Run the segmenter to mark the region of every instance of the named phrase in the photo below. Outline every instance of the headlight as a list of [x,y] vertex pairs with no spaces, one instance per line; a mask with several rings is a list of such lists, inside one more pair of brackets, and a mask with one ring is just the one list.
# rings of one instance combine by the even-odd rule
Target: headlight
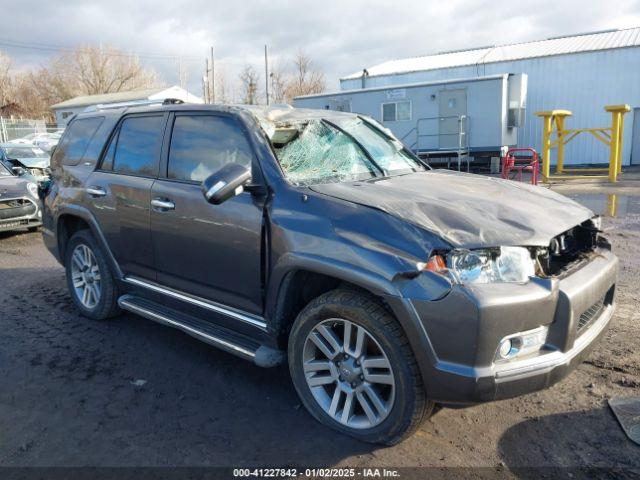
[[34,183],[28,183],[27,186],[27,188],[32,195],[37,198],[38,196],[38,188],[36,184]]
[[506,337],[502,339],[498,346],[496,354],[496,360],[508,360],[517,357],[522,357],[528,354],[539,351],[545,345],[548,333],[548,327],[544,326],[538,328]]
[[453,250],[447,257],[447,265],[449,272],[456,281],[463,284],[480,283],[484,284],[489,283],[514,282],[525,283],[535,274],[535,264],[528,249],[521,247],[500,247],[495,249],[467,250]]

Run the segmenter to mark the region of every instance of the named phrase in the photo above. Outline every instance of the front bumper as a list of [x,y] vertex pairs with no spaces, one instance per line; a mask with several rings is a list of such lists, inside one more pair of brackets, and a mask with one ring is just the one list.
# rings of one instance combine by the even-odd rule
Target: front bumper
[[[428,395],[433,399],[442,403],[469,404],[511,397],[545,388],[562,379],[582,362],[593,346],[604,333],[614,312],[614,298],[618,259],[607,249],[598,249],[582,267],[561,279],[534,279],[525,285],[513,284],[494,284],[465,287],[455,286],[446,298],[436,301],[410,301],[433,349],[432,363],[424,366],[423,373]],[[508,335],[537,328],[544,325],[548,326],[549,332],[545,349],[523,359],[495,362],[495,355],[500,339]],[[584,327],[585,313],[593,311],[594,305],[601,306]]]
[[[24,196],[25,197],[5,198],[0,198],[0,231],[9,231],[24,228],[30,228],[42,225],[42,209],[38,200]],[[14,205],[15,202],[21,202],[21,205]]]

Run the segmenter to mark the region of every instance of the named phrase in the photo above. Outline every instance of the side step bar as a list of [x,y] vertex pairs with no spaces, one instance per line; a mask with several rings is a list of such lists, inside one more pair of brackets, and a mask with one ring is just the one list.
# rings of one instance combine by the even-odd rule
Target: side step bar
[[283,363],[285,356],[284,352],[262,345],[256,341],[245,336],[167,307],[152,301],[133,295],[127,294],[118,298],[118,303],[121,308],[161,324],[178,329],[198,339],[244,359],[251,361],[260,367],[272,367]]

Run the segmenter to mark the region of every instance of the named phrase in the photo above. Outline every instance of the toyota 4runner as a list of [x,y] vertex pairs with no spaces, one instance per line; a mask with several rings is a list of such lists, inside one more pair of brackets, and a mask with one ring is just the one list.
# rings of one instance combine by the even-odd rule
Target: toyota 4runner
[[347,113],[294,109],[288,106],[247,108],[169,103],[161,106],[109,109],[80,114],[71,121],[51,160],[53,183],[45,199],[44,240],[65,268],[70,295],[83,316],[102,321],[126,310],[182,331],[265,368],[287,361],[293,383],[304,405],[319,422],[365,441],[394,444],[412,433],[437,405],[464,405],[511,397],[548,387],[573,369],[603,333],[612,316],[618,262],[600,231],[600,220],[590,210],[545,188],[475,175],[434,170],[411,153],[384,127],[368,117]]

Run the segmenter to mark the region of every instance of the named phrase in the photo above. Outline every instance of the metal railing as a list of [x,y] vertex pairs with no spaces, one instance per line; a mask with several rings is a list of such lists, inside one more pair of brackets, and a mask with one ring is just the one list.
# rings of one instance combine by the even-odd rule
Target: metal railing
[[[415,126],[401,138],[403,142],[415,132],[415,141],[408,147],[419,155],[436,157],[441,156],[445,153],[453,154],[457,157],[458,169],[460,171],[463,157],[466,161],[468,172],[470,168],[469,151],[469,117],[466,115],[453,115],[451,116],[445,116],[425,117],[418,119]],[[438,148],[431,149],[427,148],[423,149],[420,148],[420,139],[428,137],[449,137],[454,135],[453,148],[443,148],[438,144]],[[458,131],[450,133],[440,133],[440,123],[448,119],[457,119]],[[425,122],[436,122],[436,133],[425,133]],[[448,161],[448,168],[451,168],[450,157],[447,155]]]

